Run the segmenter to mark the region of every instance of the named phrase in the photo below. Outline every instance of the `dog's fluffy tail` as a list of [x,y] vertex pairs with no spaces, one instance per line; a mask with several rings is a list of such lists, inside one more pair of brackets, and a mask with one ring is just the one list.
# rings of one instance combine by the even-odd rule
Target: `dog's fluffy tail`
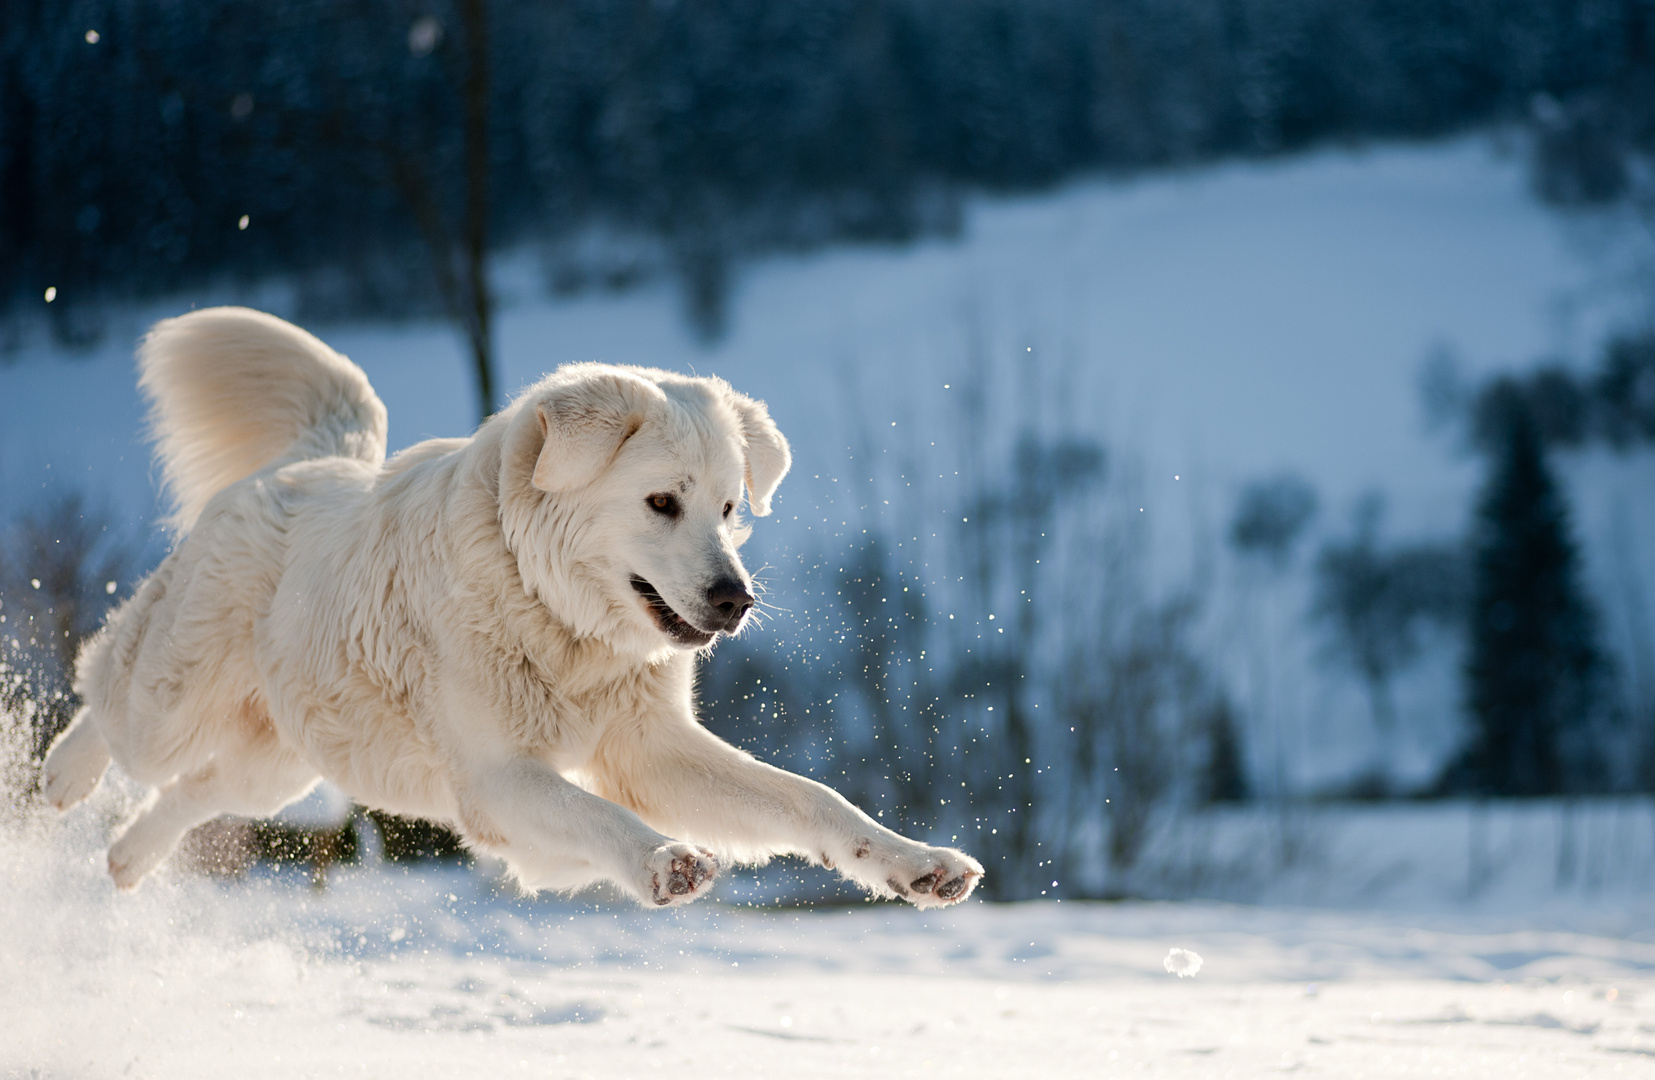
[[150,423],[166,487],[174,508],[169,522],[179,534],[189,531],[214,493],[277,461],[342,456],[379,464],[385,459],[388,413],[360,369],[312,335],[274,316],[244,308],[219,306],[156,323],[139,347],[139,385],[151,401]]

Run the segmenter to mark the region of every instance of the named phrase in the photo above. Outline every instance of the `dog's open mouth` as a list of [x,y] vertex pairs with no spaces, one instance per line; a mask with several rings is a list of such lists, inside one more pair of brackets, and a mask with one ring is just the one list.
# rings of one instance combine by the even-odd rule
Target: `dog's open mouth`
[[709,644],[716,636],[716,632],[706,632],[688,622],[668,605],[651,584],[640,576],[633,575],[630,580],[632,587],[644,600],[657,626],[665,633],[679,643],[697,648]]

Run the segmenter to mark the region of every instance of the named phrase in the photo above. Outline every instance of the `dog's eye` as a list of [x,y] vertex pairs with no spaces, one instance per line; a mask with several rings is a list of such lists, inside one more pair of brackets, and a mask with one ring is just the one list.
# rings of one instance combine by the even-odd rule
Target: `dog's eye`
[[723,517],[728,517],[732,512],[734,508],[734,502],[727,502],[723,509]]
[[658,493],[648,497],[647,502],[651,509],[669,518],[676,518],[681,511],[677,500],[672,494]]

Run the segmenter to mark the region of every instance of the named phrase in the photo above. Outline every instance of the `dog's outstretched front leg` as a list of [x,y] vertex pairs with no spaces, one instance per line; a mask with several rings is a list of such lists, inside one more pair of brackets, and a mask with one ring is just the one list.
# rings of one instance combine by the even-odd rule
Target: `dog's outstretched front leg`
[[650,906],[667,906],[688,902],[706,894],[720,867],[711,853],[665,836],[646,825],[634,812],[580,788],[537,759],[519,757],[498,768],[486,771],[463,794],[460,824],[472,846],[506,857],[528,887],[568,887],[598,878],[612,880]]
[[885,828],[825,785],[760,762],[709,733],[691,717],[640,722],[637,726],[613,730],[607,735],[593,766],[601,792],[637,810],[642,819],[656,827],[741,854],[796,853],[824,864],[881,895],[897,895],[921,907],[949,905],[967,897],[984,874],[981,864],[961,851],[918,843]]

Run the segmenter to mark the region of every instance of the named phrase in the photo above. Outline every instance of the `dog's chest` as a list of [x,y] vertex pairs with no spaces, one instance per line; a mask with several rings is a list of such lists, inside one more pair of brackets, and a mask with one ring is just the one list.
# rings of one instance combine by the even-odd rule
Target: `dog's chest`
[[565,768],[578,769],[588,762],[606,735],[614,731],[635,728],[661,713],[670,695],[669,683],[654,671],[635,669],[605,670],[589,662],[562,669],[526,660],[512,667],[509,681],[515,684],[507,712],[519,748]]

